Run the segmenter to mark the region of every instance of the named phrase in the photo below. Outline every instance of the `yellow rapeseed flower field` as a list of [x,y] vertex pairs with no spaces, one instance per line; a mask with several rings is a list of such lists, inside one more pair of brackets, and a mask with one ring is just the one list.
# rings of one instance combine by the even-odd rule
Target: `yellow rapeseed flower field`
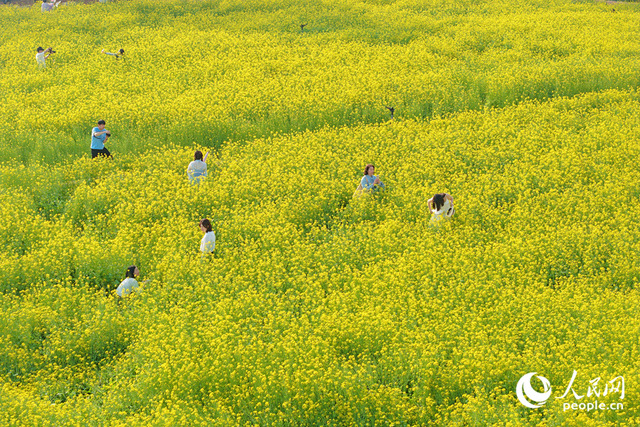
[[[640,55],[638,5],[573,2],[439,1],[134,0],[92,5],[66,4],[51,12],[1,5],[0,100],[0,425],[217,426],[595,426],[640,425],[640,300],[637,286],[640,276]],[[107,121],[113,159],[90,159],[90,130],[100,118]],[[432,224],[427,200],[440,191],[454,196],[456,212],[451,220]],[[208,177],[191,186],[185,172],[195,150],[210,151]],[[373,163],[386,189],[352,198],[367,163]],[[141,291],[119,299],[115,290],[132,263],[140,268]],[[217,240],[213,258],[201,256],[199,220],[210,218]],[[38,45],[58,50],[44,70],[37,67],[34,54]],[[522,379],[528,372],[544,378],[521,388]],[[125,60],[102,55],[124,48]],[[524,406],[521,391],[535,407]],[[393,121],[385,105],[396,108]]]

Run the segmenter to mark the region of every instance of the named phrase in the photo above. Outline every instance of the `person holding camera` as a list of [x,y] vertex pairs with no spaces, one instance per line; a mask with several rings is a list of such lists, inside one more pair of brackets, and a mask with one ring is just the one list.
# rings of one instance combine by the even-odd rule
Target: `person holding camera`
[[114,56],[116,60],[123,58],[124,60],[124,56],[125,52],[124,49],[118,49],[120,50],[116,53],[106,52],[103,48],[102,53],[107,55]]
[[100,156],[112,158],[112,156],[108,149],[104,146],[111,134],[110,131],[105,129],[106,122],[103,120],[98,120],[98,126],[92,129],[91,147],[92,159]]
[[368,190],[374,192],[385,188],[384,184],[377,175],[374,175],[375,169],[374,165],[370,164],[365,166],[364,173],[359,185],[358,190]]
[[51,47],[47,48],[46,50],[41,47],[38,47],[37,50],[36,59],[37,63],[40,68],[46,68],[46,59],[48,59],[51,54],[55,53]]

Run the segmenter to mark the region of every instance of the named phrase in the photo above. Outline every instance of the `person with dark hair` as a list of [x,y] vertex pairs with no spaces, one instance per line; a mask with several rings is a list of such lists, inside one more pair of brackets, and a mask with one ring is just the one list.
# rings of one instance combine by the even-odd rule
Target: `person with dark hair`
[[41,10],[42,12],[49,11],[51,11],[61,3],[61,0],[44,0],[42,1]]
[[114,56],[116,60],[120,59],[122,57],[124,60],[124,56],[125,52],[124,49],[118,49],[120,50],[116,53],[107,52],[103,49],[102,48],[102,53],[107,55]]
[[209,219],[201,219],[199,226],[204,235],[201,241],[200,249],[203,254],[209,254],[214,252],[216,240],[215,234],[212,229],[212,225]]
[[427,201],[428,206],[432,214],[431,222],[435,223],[443,219],[448,219],[452,217],[455,213],[454,206],[454,200],[452,196],[447,193],[437,193],[432,198]]
[[46,50],[41,47],[38,47],[37,50],[36,59],[37,63],[40,68],[46,68],[46,59],[48,59],[51,54],[55,53],[51,47],[47,48]]
[[378,176],[374,175],[375,171],[374,165],[368,163],[364,170],[364,175],[360,182],[359,190],[364,190],[377,191],[381,189],[385,188],[384,183],[380,180]]
[[208,176],[207,173],[207,168],[206,159],[209,153],[206,154],[203,160],[203,155],[201,151],[197,150],[194,155],[194,160],[188,166],[187,173],[190,183],[195,184],[199,184],[201,179]]
[[103,120],[98,120],[98,126],[92,129],[91,140],[91,148],[92,158],[97,158],[95,157],[102,156],[112,158],[111,154],[104,144],[111,135],[110,131],[105,129],[106,122]]
[[122,298],[127,296],[133,291],[139,291],[139,285],[135,277],[139,276],[140,272],[138,268],[134,264],[133,266],[128,267],[125,274],[125,279],[121,282],[116,291],[117,296]]

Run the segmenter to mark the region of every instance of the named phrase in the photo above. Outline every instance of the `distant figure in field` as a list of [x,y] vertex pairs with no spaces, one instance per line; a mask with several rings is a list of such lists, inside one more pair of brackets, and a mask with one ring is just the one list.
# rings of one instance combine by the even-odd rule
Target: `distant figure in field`
[[395,108],[393,107],[385,106],[385,108],[387,108],[390,112],[391,119],[394,119]]
[[114,56],[116,60],[120,59],[122,57],[124,60],[124,56],[125,52],[124,49],[118,49],[120,50],[116,53],[106,52],[103,48],[102,53],[107,55]]
[[46,59],[48,59],[51,54],[55,53],[51,47],[47,48],[46,50],[41,47],[38,47],[37,50],[36,56],[35,56],[37,63],[40,68],[46,68]]
[[135,277],[139,276],[140,272],[138,268],[134,264],[133,266],[128,267],[125,274],[125,278],[120,284],[117,288],[116,293],[121,298],[125,297],[133,291],[139,291],[139,285]]
[[212,254],[215,248],[216,239],[215,234],[212,229],[212,225],[209,219],[201,219],[199,226],[204,235],[201,241],[200,249],[203,254]]
[[448,219],[452,217],[455,213],[454,206],[454,200],[452,196],[447,193],[438,193],[433,196],[427,203],[432,214],[431,218],[431,222],[435,223],[443,219]]
[[92,129],[91,140],[91,147],[92,159],[100,156],[112,158],[112,156],[108,149],[104,146],[111,134],[110,131],[105,129],[106,122],[103,120],[98,120],[98,126]]
[[369,164],[365,166],[364,175],[361,180],[359,185],[355,192],[354,196],[360,194],[364,191],[376,192],[380,190],[385,188],[384,184],[375,173],[375,168],[373,164]]
[[189,164],[187,169],[187,173],[190,183],[195,184],[199,184],[201,179],[208,176],[207,172],[207,168],[206,159],[209,155],[208,151],[203,160],[203,155],[201,151],[197,150],[194,154],[194,160]]
[[52,0],[43,0],[41,7],[41,11],[43,12],[47,11],[51,11],[61,3],[61,0],[56,1]]

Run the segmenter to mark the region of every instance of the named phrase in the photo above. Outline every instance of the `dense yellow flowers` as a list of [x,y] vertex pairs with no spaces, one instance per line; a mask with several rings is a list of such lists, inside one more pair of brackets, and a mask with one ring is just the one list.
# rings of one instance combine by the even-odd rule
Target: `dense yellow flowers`
[[[418,2],[132,1],[89,6],[69,5],[44,16],[37,9],[0,8],[0,21],[8,33],[0,59],[0,273],[0,425],[203,425],[461,426],[476,425],[640,425],[639,358],[640,194],[640,80],[637,5],[609,7],[587,3]],[[580,373],[574,387],[584,395],[591,378],[625,376],[624,411],[564,412],[559,397],[575,369]],[[516,382],[529,371],[549,378],[555,396],[542,409],[528,410],[516,399]],[[113,160],[89,159],[89,129],[101,117],[112,131]],[[456,216],[438,227],[430,224],[427,200],[438,191],[455,197]],[[190,186],[185,171],[195,149],[211,152],[208,179]],[[373,163],[387,190],[352,199],[366,163]],[[140,267],[142,291],[119,301],[114,291],[130,264]],[[200,257],[198,220],[211,218],[217,239],[214,258]],[[60,56],[45,72],[37,71],[31,45],[54,45]],[[98,52],[124,47],[129,58],[119,62]],[[388,121],[388,104],[397,107],[396,119]]]
[[[395,106],[397,118],[422,118],[464,110],[503,106],[526,99],[542,99],[604,89],[636,87],[640,81],[640,32],[634,22],[635,7],[620,5],[616,14],[605,7],[588,4],[520,5],[509,2],[446,2],[438,1],[358,2],[291,2],[252,0],[240,2],[135,0],[115,5],[69,6],[44,14],[37,9],[0,8],[0,20],[7,29],[0,52],[0,117],[0,159],[55,161],[87,153],[87,137],[93,124],[102,117],[114,133],[112,144],[119,152],[140,152],[160,142],[187,144],[204,142],[217,147],[229,139],[242,140],[284,132],[383,121],[390,117],[384,106]],[[57,51],[44,73],[36,67],[35,52],[39,46],[53,46]],[[114,51],[125,48],[125,61],[101,54],[101,50]],[[308,23],[303,32],[300,23]]]

